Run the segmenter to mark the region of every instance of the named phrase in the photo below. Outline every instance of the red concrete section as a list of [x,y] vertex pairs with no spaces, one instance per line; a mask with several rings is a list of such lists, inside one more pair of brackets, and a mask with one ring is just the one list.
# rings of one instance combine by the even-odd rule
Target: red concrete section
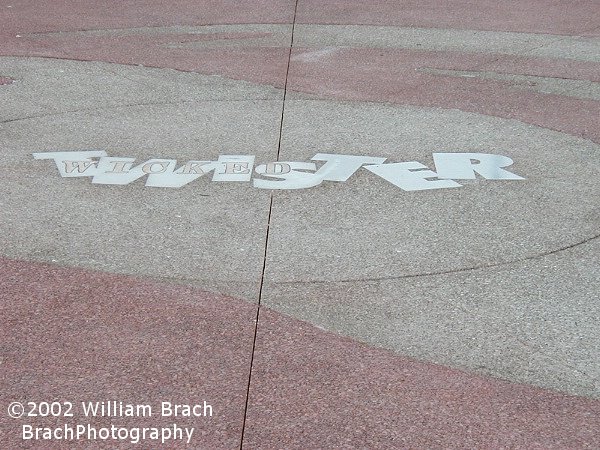
[[72,0],[50,1],[5,1],[0,3],[0,38],[2,42],[0,56],[33,56],[142,65],[222,75],[235,79],[240,79],[284,87],[289,48],[273,48],[179,49],[168,48],[167,45],[210,40],[253,39],[264,37],[265,33],[245,33],[239,34],[223,33],[200,36],[196,34],[141,34],[117,37],[100,37],[72,33],[38,36],[34,33],[69,31],[95,30],[187,25],[194,26],[205,25],[257,23],[262,24],[292,24],[295,2],[291,0],[255,0],[239,2],[208,0],[178,0],[171,2],[154,0],[141,3],[135,0],[92,2],[80,2]]
[[597,0],[581,0],[573,2],[564,2],[552,0],[499,0],[406,0],[401,2],[392,0],[304,0],[299,2],[297,20],[300,23],[331,24],[358,24],[415,27],[447,28],[558,34],[563,35],[579,35],[585,32],[589,36],[600,36],[598,20],[600,9]]
[[[317,61],[304,62],[299,60],[292,60],[288,85],[289,89],[323,96],[330,99],[382,102],[457,109],[505,118],[512,118],[528,123],[568,133],[600,142],[600,129],[597,125],[600,114],[600,102],[596,101],[528,91],[510,82],[428,74],[425,70],[432,69],[467,71],[484,71],[600,81],[600,64],[569,61],[568,65],[562,60],[529,59],[516,57],[439,52],[419,52],[391,49],[364,49],[341,49]],[[311,50],[307,49],[294,49],[292,57]]]
[[[467,71],[483,71],[600,82],[600,67],[597,63],[511,56],[452,52],[427,52],[393,49],[344,48],[312,61],[293,60],[290,67],[289,89],[341,100],[385,102],[458,109],[517,120],[591,139],[600,143],[600,133],[596,118],[600,116],[600,102],[528,91],[507,81],[434,75],[427,73],[428,69]],[[255,44],[244,45],[244,40],[259,38],[265,33],[217,33],[202,35],[169,33],[156,35],[140,34],[116,37],[81,35],[72,32],[43,37],[29,36],[10,38],[0,50],[1,55],[38,56],[108,62],[170,68],[207,74],[212,74],[284,88],[289,48],[283,47],[262,47]],[[185,43],[239,39],[240,46],[221,48],[170,48],[170,46]],[[315,49],[294,48],[293,56]]]
[[[583,0],[568,3],[551,0],[533,0],[526,2],[515,0],[499,2],[492,0],[453,0],[442,2],[435,0],[413,0],[400,2],[389,0],[374,0],[367,2],[356,0],[302,0],[298,6],[298,23],[386,25],[530,32],[572,35],[584,33],[589,36],[600,36],[597,20],[599,6],[595,0]],[[147,26],[249,23],[292,23],[294,0],[249,0],[242,2],[207,0],[175,0],[168,2],[153,0],[142,2],[131,0],[108,0],[100,2],[84,2],[73,0],[3,0],[0,4],[0,21],[3,25],[3,32],[10,34],[15,33],[114,28],[126,28]]]
[[307,324],[261,309],[254,363],[244,449],[271,448],[513,448],[533,449],[568,448],[600,448],[600,401],[567,396],[539,389],[481,377],[400,357],[386,351],[375,349],[315,328]]
[[241,2],[236,1],[200,0],[172,0],[167,2],[162,0],[109,0],[86,2],[75,0],[1,0],[0,5],[0,34],[19,34],[58,31],[178,25],[201,25],[247,23],[292,23],[295,3],[291,0],[245,0]]
[[[228,33],[216,33],[205,35],[169,33],[161,34],[135,34],[127,36],[93,36],[74,33],[67,33],[41,37],[37,36],[10,37],[0,49],[0,55],[11,56],[30,56],[108,62],[123,64],[175,69],[184,71],[222,75],[229,78],[273,85],[280,88],[284,87],[289,53],[289,47],[277,47],[243,46],[244,40],[263,37],[266,33],[246,33],[239,35]],[[198,42],[237,39],[243,43],[238,47],[216,48],[172,48],[168,46]]]
[[[21,448],[20,426],[27,423],[43,426],[89,422],[99,427],[109,425],[110,419],[86,419],[77,413],[73,419],[9,419],[5,413],[11,401],[104,401],[109,400],[156,405],[156,418],[116,419],[111,422],[119,426],[166,426],[173,423],[183,426],[196,426],[193,448],[239,447],[254,329],[255,306],[235,299],[212,295],[196,289],[168,285],[122,276],[0,259],[0,345],[2,358],[0,376],[0,425],[3,448]],[[162,400],[183,403],[208,401],[214,408],[213,418],[162,418],[158,416]],[[36,448],[72,448],[74,444],[54,441],[47,445],[37,442]],[[192,448],[185,444],[167,447]],[[107,447],[115,448],[118,442]]]

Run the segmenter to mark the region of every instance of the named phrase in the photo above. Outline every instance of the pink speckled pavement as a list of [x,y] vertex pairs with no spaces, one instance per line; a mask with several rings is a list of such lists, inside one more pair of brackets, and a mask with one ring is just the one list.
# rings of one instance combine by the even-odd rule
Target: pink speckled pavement
[[[373,449],[595,449],[600,447],[600,6],[595,0],[564,3],[548,0],[354,1],[107,1],[103,2],[0,0],[0,448]],[[342,170],[351,157],[361,161],[347,173]]]

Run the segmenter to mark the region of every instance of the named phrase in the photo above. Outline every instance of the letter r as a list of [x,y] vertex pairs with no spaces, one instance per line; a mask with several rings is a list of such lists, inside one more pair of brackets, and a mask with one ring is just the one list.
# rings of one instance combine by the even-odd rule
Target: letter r
[[479,153],[434,153],[433,157],[438,178],[445,179],[475,179],[477,173],[484,178],[490,180],[522,180],[523,178],[502,168],[513,165],[513,160],[507,156]]

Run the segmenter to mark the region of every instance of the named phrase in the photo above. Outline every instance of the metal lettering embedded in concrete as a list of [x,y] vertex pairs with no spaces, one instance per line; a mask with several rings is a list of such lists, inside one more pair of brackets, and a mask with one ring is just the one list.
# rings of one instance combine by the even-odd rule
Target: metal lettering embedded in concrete
[[[505,169],[513,164],[513,160],[506,156],[480,153],[434,153],[435,172],[418,161],[385,163],[387,158],[377,157],[318,153],[311,160],[316,162],[276,161],[254,167],[255,157],[247,155],[220,155],[216,161],[192,160],[178,165],[175,159],[152,159],[135,165],[135,158],[109,156],[104,150],[33,153],[36,160],[53,160],[62,177],[91,177],[94,184],[125,185],[145,177],[147,186],[173,188],[181,187],[213,171],[212,181],[231,182],[252,182],[254,187],[262,189],[302,189],[317,186],[326,181],[341,182],[346,181],[362,167],[405,191],[414,191],[462,187],[456,180],[475,179],[477,174],[482,178],[490,180],[523,180],[524,178]],[[317,161],[322,163],[318,168]]]

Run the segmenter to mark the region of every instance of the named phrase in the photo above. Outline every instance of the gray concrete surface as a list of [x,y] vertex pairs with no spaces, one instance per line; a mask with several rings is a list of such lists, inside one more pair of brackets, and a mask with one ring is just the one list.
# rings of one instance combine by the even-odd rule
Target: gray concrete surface
[[318,190],[275,194],[263,300],[267,306],[337,332],[414,357],[582,395],[600,397],[600,360],[597,239],[599,230],[598,144],[560,133],[509,120],[447,110],[352,103],[290,100],[287,104],[281,160],[307,159],[316,152],[385,156],[390,162],[418,160],[433,169],[432,152],[462,151],[504,154],[517,162],[507,169],[527,178],[523,181],[483,180],[461,180],[462,188],[406,192],[362,169],[345,183],[325,182]]
[[[280,91],[216,77],[165,70],[125,67],[102,63],[3,58],[0,71],[18,80],[0,93],[2,106],[8,117],[1,125],[4,151],[1,156],[3,216],[0,245],[5,256],[127,274],[141,275],[195,284],[254,301],[258,296],[270,193],[252,188],[243,183],[211,183],[211,173],[179,189],[146,188],[142,179],[128,186],[100,186],[91,184],[90,178],[62,179],[52,161],[33,161],[32,152],[104,149],[111,156],[135,157],[141,161],[153,158],[172,158],[181,161],[215,159],[221,154],[252,154],[264,162],[276,159],[282,98]],[[98,75],[107,89],[98,89]]]

